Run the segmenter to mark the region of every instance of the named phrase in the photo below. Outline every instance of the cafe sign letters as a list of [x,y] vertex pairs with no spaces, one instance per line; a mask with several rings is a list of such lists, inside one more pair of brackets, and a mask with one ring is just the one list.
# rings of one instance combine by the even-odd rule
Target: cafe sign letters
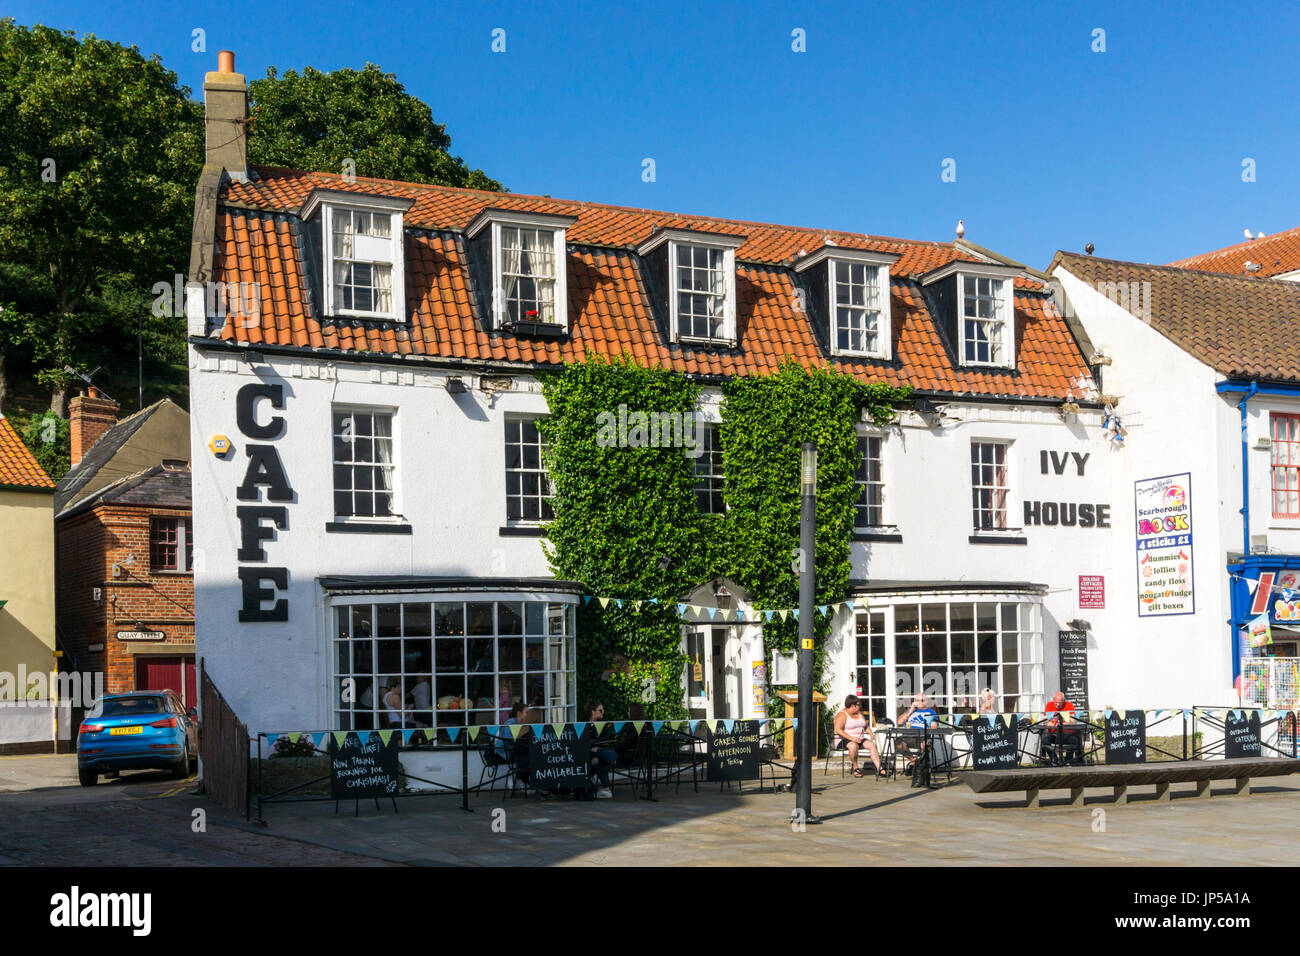
[[286,424],[283,416],[271,416],[263,423],[259,418],[260,405],[264,402],[275,410],[284,410],[284,385],[260,382],[241,386],[236,397],[237,428],[244,437],[253,441],[244,446],[248,460],[243,480],[236,490],[236,499],[241,502],[234,510],[240,526],[240,547],[237,552],[238,572],[242,590],[242,606],[238,613],[239,622],[276,622],[288,620],[288,599],[280,596],[288,587],[288,568],[267,566],[268,558],[264,543],[289,527],[287,503],[294,501],[294,493],[275,445],[270,443],[282,436]]

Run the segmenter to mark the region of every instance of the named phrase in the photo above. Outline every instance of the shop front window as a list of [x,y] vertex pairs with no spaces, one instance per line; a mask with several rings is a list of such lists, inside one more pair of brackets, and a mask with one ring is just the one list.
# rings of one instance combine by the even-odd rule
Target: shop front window
[[514,703],[540,708],[547,723],[574,719],[574,632],[571,605],[559,603],[499,600],[438,600],[339,605],[336,609],[337,635],[335,642],[335,716],[337,729],[423,728],[429,730],[504,723]]
[[873,715],[895,718],[915,692],[925,692],[940,714],[976,713],[983,689],[993,690],[999,712],[1029,712],[1043,707],[1042,640],[1038,606],[1032,602],[974,601],[900,603],[893,606],[892,656],[885,652],[891,640],[883,610],[857,615],[857,681],[870,701]]

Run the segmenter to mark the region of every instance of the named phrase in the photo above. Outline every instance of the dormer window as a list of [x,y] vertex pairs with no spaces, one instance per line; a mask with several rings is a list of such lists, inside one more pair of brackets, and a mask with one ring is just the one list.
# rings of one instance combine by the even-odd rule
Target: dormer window
[[744,237],[673,229],[658,231],[638,247],[638,253],[646,258],[661,287],[659,297],[664,305],[671,341],[684,343],[735,345],[736,340],[735,251],[744,241]]
[[[794,268],[809,283],[812,300],[809,304],[813,319],[829,343],[833,355],[889,359],[891,350],[889,266],[898,259],[897,255],[827,246],[799,261]],[[824,312],[820,305],[823,301],[827,304]]]
[[921,284],[933,287],[938,307],[936,319],[951,323],[960,365],[976,367],[1016,368],[1014,329],[1014,278],[1020,271],[1013,267],[988,264],[959,262],[950,264],[925,276]]
[[324,315],[398,321],[405,321],[404,283],[403,214],[413,203],[409,200],[337,191],[315,190],[300,210],[320,271]]
[[1010,280],[962,274],[962,339],[963,361],[967,364],[1005,365],[1004,346],[1010,310],[1005,307],[1004,287]]
[[493,329],[506,329],[529,334],[562,334],[568,332],[567,285],[565,267],[566,229],[577,220],[573,217],[525,213],[508,210],[488,209],[479,214],[469,225],[465,233],[481,252],[480,259],[491,276],[490,307]]

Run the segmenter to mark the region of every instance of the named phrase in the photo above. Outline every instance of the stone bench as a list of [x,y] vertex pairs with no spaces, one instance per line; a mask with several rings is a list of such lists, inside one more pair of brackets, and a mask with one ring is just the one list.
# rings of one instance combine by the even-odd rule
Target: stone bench
[[1026,791],[1028,808],[1039,808],[1039,793],[1044,790],[1068,790],[1070,794],[1069,806],[1082,806],[1084,790],[1089,787],[1104,787],[1113,789],[1115,803],[1127,803],[1129,786],[1154,784],[1157,800],[1169,800],[1170,785],[1176,783],[1194,783],[1196,797],[1210,797],[1212,781],[1225,780],[1233,781],[1233,795],[1248,794],[1250,779],[1254,777],[1284,776],[1300,772],[1300,759],[1248,757],[1218,760],[1190,761],[1169,761],[1146,764],[1127,764],[984,770],[969,770],[962,776],[974,792],[979,794]]

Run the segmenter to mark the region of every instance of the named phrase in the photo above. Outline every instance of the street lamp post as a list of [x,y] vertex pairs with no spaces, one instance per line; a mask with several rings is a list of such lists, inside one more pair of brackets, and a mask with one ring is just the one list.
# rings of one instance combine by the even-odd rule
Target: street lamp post
[[799,605],[798,696],[797,713],[799,724],[797,735],[798,751],[796,762],[796,819],[804,823],[818,822],[811,813],[811,783],[812,757],[816,744],[814,720],[813,683],[814,656],[813,639],[815,580],[815,510],[817,475],[817,445],[806,441],[801,447],[801,491]]

